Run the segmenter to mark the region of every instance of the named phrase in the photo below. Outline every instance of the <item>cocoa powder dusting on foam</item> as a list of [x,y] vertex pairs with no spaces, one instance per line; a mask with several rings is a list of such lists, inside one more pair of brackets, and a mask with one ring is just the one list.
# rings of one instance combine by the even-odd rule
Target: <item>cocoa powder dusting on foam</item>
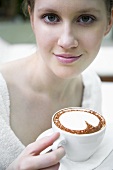
[[[91,110],[85,110],[79,109],[75,110],[71,108],[69,109],[65,109],[61,110],[55,114],[55,115],[53,119],[54,122],[57,127],[60,128],[60,129],[73,134],[88,134],[93,133],[98,131],[104,127],[106,123],[104,118],[96,112]],[[69,129],[65,127],[60,123],[59,118],[60,116],[66,112],[70,112],[71,111],[77,111],[88,112],[86,113],[92,114],[98,117],[99,121],[99,124],[97,126],[93,126],[87,122],[86,123],[87,126],[86,129],[82,130],[75,130]]]

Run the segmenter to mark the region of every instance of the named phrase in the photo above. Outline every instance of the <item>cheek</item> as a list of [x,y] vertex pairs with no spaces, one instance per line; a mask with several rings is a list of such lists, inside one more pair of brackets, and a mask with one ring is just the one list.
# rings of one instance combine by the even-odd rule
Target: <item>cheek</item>
[[83,35],[83,39],[82,44],[84,47],[85,48],[91,51],[94,50],[99,49],[104,36],[104,32],[102,32],[102,29],[98,29],[100,30],[90,31],[89,31]]
[[40,24],[38,24],[34,29],[34,33],[36,38],[37,46],[43,48],[51,48],[54,43],[55,45],[56,40],[56,36],[55,35],[50,28],[48,28],[45,26],[44,25],[39,27]]

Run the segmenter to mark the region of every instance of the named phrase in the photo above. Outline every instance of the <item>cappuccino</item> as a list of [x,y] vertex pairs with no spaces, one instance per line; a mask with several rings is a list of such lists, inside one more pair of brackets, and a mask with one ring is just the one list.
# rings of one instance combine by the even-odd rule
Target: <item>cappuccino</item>
[[88,134],[96,132],[100,130],[104,127],[105,127],[106,123],[104,117],[96,112],[91,110],[79,108],[64,108],[66,109],[62,109],[57,112],[56,113],[53,118],[53,121],[56,126],[62,130],[73,134]]
[[65,108],[58,111],[52,116],[52,126],[53,132],[58,132],[60,133],[60,137],[54,142],[52,146],[52,150],[54,150],[58,148],[59,146],[63,146],[66,152],[66,157],[72,161],[84,161],[90,158],[96,151],[99,147],[104,137],[105,132],[106,128],[106,123],[104,117],[95,111],[83,108],[73,107],[69,107],[71,108]]

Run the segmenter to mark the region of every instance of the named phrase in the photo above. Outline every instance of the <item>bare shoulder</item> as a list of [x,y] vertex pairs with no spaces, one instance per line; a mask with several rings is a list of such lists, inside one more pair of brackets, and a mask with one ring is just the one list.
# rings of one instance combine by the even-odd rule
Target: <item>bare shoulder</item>
[[11,81],[16,78],[20,75],[24,74],[25,68],[25,66],[28,61],[28,57],[24,58],[17,60],[12,61],[0,64],[0,71],[5,79],[5,80],[9,82],[10,81]]

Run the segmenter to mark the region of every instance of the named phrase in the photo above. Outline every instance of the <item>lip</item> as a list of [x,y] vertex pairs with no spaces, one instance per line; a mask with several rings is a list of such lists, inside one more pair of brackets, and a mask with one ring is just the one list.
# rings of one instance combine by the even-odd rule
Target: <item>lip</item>
[[57,59],[60,63],[67,64],[72,63],[78,60],[82,55],[78,55],[76,56],[69,54],[54,54]]

